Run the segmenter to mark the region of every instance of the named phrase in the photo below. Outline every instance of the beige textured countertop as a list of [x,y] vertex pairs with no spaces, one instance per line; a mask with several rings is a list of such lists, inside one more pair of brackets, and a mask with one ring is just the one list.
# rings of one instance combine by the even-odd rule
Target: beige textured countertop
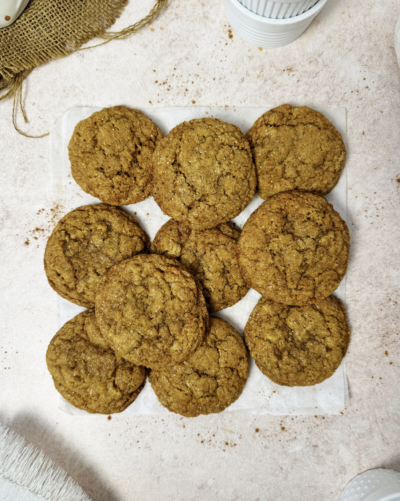
[[[350,478],[369,468],[382,467],[400,469],[400,401],[399,397],[400,309],[400,181],[399,141],[400,131],[400,73],[393,46],[394,26],[400,14],[399,0],[331,0],[300,40],[282,49],[260,50],[230,36],[221,1],[170,0],[168,6],[150,27],[124,41],[81,52],[36,69],[28,79],[24,94],[30,124],[20,126],[34,134],[46,131],[71,106],[101,106],[121,104],[144,106],[202,105],[257,106],[286,103],[346,107],[348,115],[348,205],[352,245],[347,285],[347,301],[352,337],[347,359],[351,406],[341,416],[285,418],[231,414],[185,419],[171,414],[160,417],[137,417],[130,415],[75,417],[56,410],[58,397],[45,366],[45,350],[56,329],[56,296],[46,282],[42,264],[46,238],[57,219],[74,207],[54,207],[50,192],[49,139],[26,139],[15,132],[10,121],[12,102],[0,102],[1,195],[0,200],[1,305],[0,364],[0,419],[43,450],[70,473],[95,501],[162,500],[196,500],[335,501]],[[151,8],[152,0],[132,1],[114,28],[118,29],[143,16]]]

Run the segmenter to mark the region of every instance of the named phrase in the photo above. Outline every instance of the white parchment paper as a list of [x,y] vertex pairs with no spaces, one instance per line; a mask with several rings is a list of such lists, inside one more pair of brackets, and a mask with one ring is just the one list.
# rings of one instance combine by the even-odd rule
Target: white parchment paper
[[[251,358],[249,379],[240,398],[223,412],[238,412],[256,414],[291,415],[304,415],[337,414],[348,405],[349,395],[344,361],[332,377],[320,384],[310,387],[283,387],[275,384],[262,374]],[[76,107],[68,110],[55,124],[50,133],[52,176],[52,191],[56,202],[74,207],[99,202],[99,200],[83,192],[72,178],[68,153],[68,144],[76,124],[102,108]],[[167,134],[170,129],[182,122],[196,118],[213,117],[235,124],[245,133],[260,115],[274,106],[262,108],[240,107],[181,107],[159,108],[139,108],[145,113]],[[163,214],[151,196],[146,201],[123,207],[139,220],[143,228],[149,235],[152,240],[158,230],[169,218]],[[230,322],[242,335],[249,316],[261,296],[251,288],[249,292],[237,305],[214,314]],[[157,414],[169,412],[158,401],[148,382],[133,404],[123,412],[127,414]],[[347,188],[345,168],[338,184],[326,198],[346,221],[347,211],[346,192]],[[323,113],[341,133],[346,143],[346,110],[342,108],[316,107],[310,104],[311,107]],[[58,328],[85,309],[57,296]],[[249,205],[234,221],[241,228],[250,215],[262,202],[257,194]],[[86,411],[79,410],[60,397],[58,408],[72,415],[87,415]],[[345,277],[335,293],[343,302],[345,299]]]

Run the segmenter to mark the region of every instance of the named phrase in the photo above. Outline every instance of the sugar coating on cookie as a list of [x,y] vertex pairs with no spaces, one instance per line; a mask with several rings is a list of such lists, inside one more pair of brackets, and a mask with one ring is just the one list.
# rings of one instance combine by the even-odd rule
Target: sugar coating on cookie
[[229,323],[219,318],[211,317],[210,322],[211,328],[204,342],[190,358],[190,359],[182,364],[171,367],[162,367],[151,371],[149,381],[161,404],[172,412],[188,417],[195,417],[201,414],[220,413],[240,397],[248,377],[249,365],[247,351],[241,336]]
[[117,106],[109,108],[105,108],[78,123],[71,138],[68,149],[72,175],[75,180],[84,191],[106,203],[113,205],[122,205],[133,204],[144,200],[150,195],[153,175],[153,163],[152,156],[157,143],[163,136],[159,127],[140,111],[122,106]]
[[47,366],[57,390],[71,404],[90,413],[108,414],[121,412],[129,406],[137,397],[144,385],[146,374],[145,368],[135,365],[120,358],[109,347],[102,336],[96,324],[94,310],[88,310],[81,313],[65,324],[52,339],[48,347],[46,355]]
[[104,204],[94,204],[80,207],[70,212],[59,221],[48,240],[45,252],[44,261],[45,271],[50,284],[56,292],[64,298],[81,306],[90,308],[94,307],[95,296],[102,276],[114,265],[139,253],[147,251],[149,244],[149,238],[134,217],[121,209]]
[[205,229],[212,228],[237,216],[251,201],[255,192],[257,180],[249,144],[245,137],[238,127],[213,118],[204,118],[182,123],[174,128],[157,146],[154,156],[154,176],[153,197],[163,212],[178,221],[187,221],[195,229]]
[[350,330],[347,324],[345,307],[335,296],[330,296],[315,304],[303,306],[289,306],[274,302],[265,298],[261,298],[250,316],[245,328],[245,340],[251,354],[260,370],[275,383],[286,386],[308,386],[317,384],[332,376],[340,364],[346,352],[350,337]]
[[96,318],[102,334],[113,349],[122,357],[134,363],[148,367],[153,367],[159,364],[173,364],[183,362],[194,352],[203,341],[209,326],[208,313],[200,284],[175,260],[157,255],[140,255],[115,265],[102,280],[96,300]]
[[346,157],[346,149],[341,135],[327,118],[322,114],[305,106],[297,107],[288,104],[284,104],[265,113],[257,120],[247,134],[257,171],[258,183],[258,192],[261,198],[266,199],[277,193],[296,189],[313,192],[323,195],[329,193],[337,183],[344,168]]
[[177,259],[183,267],[199,280],[202,286],[208,309],[213,312],[232,306],[242,299],[247,293],[249,288],[241,276],[236,258],[237,244],[240,234],[232,224],[222,223],[213,229],[193,231],[188,223],[180,223],[172,219],[161,227],[151,245],[150,252]]
[[309,193],[292,191],[275,195],[263,203],[250,217],[245,224],[238,245],[238,262],[243,277],[247,283],[266,298],[289,305],[303,305],[320,301],[331,294],[339,285],[346,272],[350,246],[350,236],[346,223],[327,201],[321,196]]

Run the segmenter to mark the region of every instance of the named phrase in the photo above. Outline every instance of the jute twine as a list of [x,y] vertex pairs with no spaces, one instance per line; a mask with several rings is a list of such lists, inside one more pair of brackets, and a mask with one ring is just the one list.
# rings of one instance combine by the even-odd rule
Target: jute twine
[[[129,0],[31,0],[27,8],[17,20],[17,21],[8,27],[0,29],[0,95],[0,100],[10,97],[14,98],[12,117],[14,128],[21,134],[27,137],[36,138],[45,137],[48,133],[38,136],[32,136],[21,131],[16,124],[18,104],[26,123],[28,122],[22,101],[22,83],[35,67],[57,58],[64,57],[78,50],[84,50],[99,46],[114,40],[121,40],[138,31],[153,20],[166,4],[168,0],[155,0],[155,4],[147,16],[136,23],[118,32],[106,32],[121,14]],[[94,46],[82,48],[81,46],[93,38],[105,39],[104,41]]]

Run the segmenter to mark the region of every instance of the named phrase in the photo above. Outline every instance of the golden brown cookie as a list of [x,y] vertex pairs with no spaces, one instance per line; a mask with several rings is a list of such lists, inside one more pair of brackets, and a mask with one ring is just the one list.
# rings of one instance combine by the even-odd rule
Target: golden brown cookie
[[323,195],[329,193],[337,183],[345,165],[346,155],[346,149],[341,135],[324,115],[305,106],[297,107],[288,104],[284,104],[263,114],[246,134],[251,146],[258,177],[258,192],[261,198],[266,199],[277,193],[296,189],[313,192]]
[[202,342],[209,326],[208,313],[200,284],[174,260],[157,255],[138,255],[115,266],[103,277],[96,300],[96,319],[104,337],[117,354],[133,363],[151,368],[159,364],[171,364],[183,362],[195,351]]
[[90,308],[94,307],[95,298],[101,277],[114,265],[139,253],[147,251],[149,244],[149,237],[140,227],[135,218],[121,209],[104,204],[94,204],[80,207],[72,211],[62,218],[53,231],[47,243],[44,259],[45,270],[49,283],[57,293],[66,299],[81,306]]
[[232,306],[242,299],[247,293],[249,288],[240,274],[236,256],[237,244],[240,234],[231,223],[222,223],[215,228],[201,231],[192,230],[187,223],[179,223],[172,219],[160,228],[151,246],[150,252],[177,259],[183,267],[199,280],[202,286],[208,309],[213,312]]
[[49,344],[46,355],[47,366],[57,390],[71,404],[90,413],[108,414],[121,412],[129,406],[138,396],[144,385],[146,374],[145,368],[135,365],[116,356],[106,343],[97,326],[95,318],[94,310],[88,310],[81,313],[68,322],[58,331]]
[[188,417],[195,417],[201,414],[220,413],[240,397],[248,376],[249,365],[246,347],[240,334],[227,322],[218,318],[210,317],[211,328],[203,343],[191,357],[188,361],[176,366],[153,369],[149,377],[153,389],[162,405],[172,412]]
[[331,294],[339,285],[346,272],[350,246],[350,236],[346,223],[327,201],[321,196],[309,193],[292,191],[275,195],[263,203],[250,217],[245,224],[238,245],[238,262],[243,277],[247,283],[266,298],[289,305],[303,305],[320,301]]
[[151,186],[153,174],[153,153],[157,143],[163,136],[159,127],[140,111],[122,106],[117,106],[109,108],[105,108],[78,123],[68,146],[72,174],[73,178],[84,191],[106,203],[113,205],[123,205],[132,204],[145,200],[151,193]]
[[178,221],[188,221],[193,229],[205,229],[212,228],[237,216],[251,201],[255,192],[257,180],[249,144],[245,137],[238,127],[213,118],[204,118],[182,123],[174,128],[157,146],[154,156],[154,176],[153,197],[163,212]]
[[274,302],[265,298],[261,298],[250,316],[245,328],[245,340],[251,354],[260,370],[275,383],[285,386],[309,386],[317,384],[332,376],[340,364],[346,352],[350,337],[350,330],[347,324],[345,307],[335,296],[330,296],[325,299],[312,305],[302,306],[289,306]]

